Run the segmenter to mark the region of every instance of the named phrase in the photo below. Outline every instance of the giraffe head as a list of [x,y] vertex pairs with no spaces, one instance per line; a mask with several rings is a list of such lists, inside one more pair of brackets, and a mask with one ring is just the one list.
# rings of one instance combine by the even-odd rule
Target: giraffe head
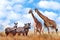
[[37,10],[39,9],[35,8],[35,12],[39,11]]
[[32,13],[32,10],[30,8],[29,13]]

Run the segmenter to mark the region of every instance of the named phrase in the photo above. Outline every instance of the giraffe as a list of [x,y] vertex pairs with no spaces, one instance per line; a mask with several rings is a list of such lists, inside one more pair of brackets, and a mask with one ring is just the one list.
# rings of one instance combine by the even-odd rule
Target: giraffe
[[41,35],[42,29],[42,25],[37,19],[34,15],[32,11],[33,10],[29,10],[29,14],[30,12],[32,16],[34,21],[34,33],[35,33],[39,32]]
[[44,20],[44,24],[47,28],[48,29],[48,33],[51,33],[49,31],[49,27],[53,28],[53,30],[54,28],[57,34],[58,28],[57,30],[57,26],[54,20],[52,20],[42,14],[40,13],[42,12],[38,12],[40,11],[36,8],[35,7],[35,11],[39,16],[40,17]]

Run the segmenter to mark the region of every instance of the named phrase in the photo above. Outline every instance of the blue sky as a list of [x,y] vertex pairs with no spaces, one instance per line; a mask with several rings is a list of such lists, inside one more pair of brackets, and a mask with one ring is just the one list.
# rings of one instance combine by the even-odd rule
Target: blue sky
[[31,22],[31,25],[32,27],[34,22],[32,17],[31,14],[28,13],[29,10],[32,9],[36,18],[43,24],[43,21],[34,11],[35,8],[39,8],[37,9],[44,15],[53,20],[57,23],[57,27],[60,31],[60,0],[0,0],[0,31],[2,31],[7,27],[13,27],[14,26],[14,22],[18,22],[18,27],[20,27],[24,26],[24,22],[25,23]]

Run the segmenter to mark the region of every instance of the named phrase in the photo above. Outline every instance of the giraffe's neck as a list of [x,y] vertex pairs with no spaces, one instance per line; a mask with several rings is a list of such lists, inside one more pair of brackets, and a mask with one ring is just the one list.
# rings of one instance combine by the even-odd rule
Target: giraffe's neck
[[32,16],[35,23],[37,23],[38,20],[36,19],[33,13],[31,13]]
[[45,21],[47,21],[48,18],[42,14],[38,11],[37,10],[37,14]]

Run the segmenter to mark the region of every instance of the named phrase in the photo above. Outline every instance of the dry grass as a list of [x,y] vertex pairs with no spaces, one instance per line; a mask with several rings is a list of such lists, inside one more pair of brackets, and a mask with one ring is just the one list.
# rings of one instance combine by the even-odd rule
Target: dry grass
[[0,40],[60,40],[60,37],[58,33],[58,35],[53,33],[54,34],[46,34],[38,35],[34,35],[32,32],[28,34],[30,35],[26,36],[21,36],[15,35],[17,36],[12,36],[10,33],[9,36],[6,36],[5,33],[1,32],[3,33],[0,33]]

